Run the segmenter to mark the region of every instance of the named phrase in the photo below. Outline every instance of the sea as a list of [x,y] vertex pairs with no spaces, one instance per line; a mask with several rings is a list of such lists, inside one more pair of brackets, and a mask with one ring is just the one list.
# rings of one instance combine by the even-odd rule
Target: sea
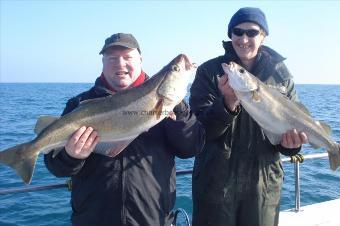
[[[41,115],[60,115],[68,99],[90,88],[93,84],[75,83],[0,83],[0,150],[31,140],[36,136],[33,131],[37,118]],[[0,226],[45,226],[49,225],[70,226],[71,209],[70,204],[70,192],[65,188],[12,194],[0,195]],[[340,198],[340,170],[334,171],[330,170],[327,158],[306,160],[300,166],[301,188],[301,206]],[[340,143],[340,85],[298,85],[296,87],[301,102],[307,107],[315,119],[328,123],[331,127],[333,132],[332,137],[336,142]],[[175,209],[180,208],[184,209],[190,217],[192,213],[191,174],[177,176],[177,196]],[[286,161],[284,165],[285,177],[281,200],[281,210],[294,208],[295,202],[294,165]],[[30,186],[40,186],[65,183],[68,178],[56,178],[44,166],[42,153],[40,154],[37,163],[32,181]],[[21,180],[12,169],[0,164],[0,191],[4,189],[29,188]],[[176,159],[177,170],[192,169],[194,158],[184,160]],[[304,155],[315,153],[322,153],[326,151],[322,149],[313,150],[307,143],[300,152]]]

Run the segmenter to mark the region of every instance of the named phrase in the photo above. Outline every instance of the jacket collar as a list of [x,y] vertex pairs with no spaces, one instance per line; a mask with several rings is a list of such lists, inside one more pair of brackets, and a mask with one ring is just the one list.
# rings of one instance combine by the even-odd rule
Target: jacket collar
[[[279,63],[285,60],[286,59],[272,49],[266,46],[262,45],[259,49],[259,51],[256,57],[254,67],[250,72],[261,80],[263,81],[268,79],[268,77],[272,75],[275,70],[275,66]],[[226,41],[228,42],[223,41],[223,47],[225,50],[225,54],[223,57],[223,61],[228,63],[232,61],[233,61],[241,65],[242,65],[241,61],[237,55],[232,45],[232,41]]]
[[[113,91],[108,88],[107,87],[103,80],[102,80],[100,76],[96,79],[95,83],[94,87],[93,87],[96,94],[96,95],[100,96],[104,96],[111,95],[115,94],[116,92]],[[143,71],[144,75],[144,81],[142,83],[149,79],[149,76],[144,72]],[[140,85],[139,83],[138,85]]]
[[[256,61],[259,61],[261,57],[265,57],[267,58],[275,64],[283,61],[286,59],[274,50],[267,46],[263,45],[259,48],[259,53],[258,53]],[[237,63],[241,63],[241,62],[236,53],[232,45],[232,42],[230,41],[222,41],[223,47],[225,50],[225,54],[224,56],[230,61],[234,61]]]

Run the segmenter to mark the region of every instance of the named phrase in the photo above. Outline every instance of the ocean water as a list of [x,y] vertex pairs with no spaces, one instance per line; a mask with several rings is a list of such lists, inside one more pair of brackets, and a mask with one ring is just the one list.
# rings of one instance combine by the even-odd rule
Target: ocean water
[[[18,84],[0,83],[0,150],[33,139],[34,135],[33,130],[37,117],[41,115],[60,115],[68,99],[73,96],[89,88],[92,84],[46,84],[42,83],[28,84]],[[52,190],[0,195],[0,226],[18,225],[23,226],[48,225],[69,226],[71,210],[69,203],[70,193],[67,189],[56,189]],[[300,172],[301,176],[301,205],[305,205],[340,198],[340,170],[334,172],[329,169],[328,158],[308,160],[301,164]],[[297,85],[297,89],[301,102],[305,104],[315,118],[326,122],[332,127],[334,140],[340,143],[340,85]],[[192,212],[191,187],[191,174],[177,177],[177,193],[176,208],[184,208],[190,216]],[[293,165],[289,163],[284,163],[285,179],[281,201],[281,210],[294,208],[294,182]],[[67,178],[56,178],[48,172],[43,163],[42,155],[40,154],[36,167],[31,185],[45,185],[65,182]],[[8,166],[0,165],[0,189],[17,188],[26,187],[20,179]],[[192,169],[193,159],[181,160],[177,159],[177,169]],[[308,145],[304,145],[302,154],[325,152],[321,149],[314,150]]]

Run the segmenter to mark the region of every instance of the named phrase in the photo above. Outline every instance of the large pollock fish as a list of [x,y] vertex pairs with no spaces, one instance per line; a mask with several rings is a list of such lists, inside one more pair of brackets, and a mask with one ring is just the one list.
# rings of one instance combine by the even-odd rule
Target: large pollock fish
[[340,165],[340,145],[331,139],[331,128],[327,124],[314,120],[308,111],[307,108],[300,103],[290,100],[276,89],[269,87],[239,65],[233,62],[229,64],[222,63],[222,66],[224,71],[228,76],[229,85],[233,88],[236,95],[243,107],[256,122],[260,125],[270,142],[274,145],[279,144],[281,141],[283,133],[294,128],[307,134],[308,141],[313,148],[326,148],[329,156],[330,168],[335,171]]
[[190,79],[190,75],[194,72],[196,68],[185,55],[181,54],[175,58],[159,72],[144,83],[138,87],[122,91],[114,95],[82,102],[78,108],[71,112],[59,118],[49,116],[45,116],[38,119],[35,130],[37,134],[36,138],[31,141],[9,148],[0,152],[0,163],[7,165],[13,168],[21,177],[25,183],[30,183],[38,156],[41,151],[46,154],[53,150],[60,150],[75,131],[82,126],[92,127],[97,131],[100,138],[100,142],[96,147],[94,152],[113,157],[118,154],[140,134],[146,131],[168,116],[175,106],[185,97]]

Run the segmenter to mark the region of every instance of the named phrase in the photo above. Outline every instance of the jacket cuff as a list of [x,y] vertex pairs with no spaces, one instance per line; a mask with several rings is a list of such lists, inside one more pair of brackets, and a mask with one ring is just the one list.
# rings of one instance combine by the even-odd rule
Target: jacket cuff
[[215,108],[216,114],[220,119],[226,119],[226,120],[228,124],[232,122],[235,117],[238,116],[241,110],[241,108],[239,105],[236,110],[236,111],[233,112],[229,110],[229,109],[226,105],[225,107],[224,98],[225,97],[219,98],[213,105],[214,110]]
[[301,149],[301,147],[297,148],[286,148],[279,144],[275,146],[277,147],[276,148],[282,155],[289,156],[293,156],[299,153]]
[[187,104],[183,101],[181,102],[177,105],[174,107],[173,112],[174,112],[176,116],[176,120],[180,120],[187,117],[189,113],[189,108]]
[[75,167],[79,165],[83,165],[85,161],[86,160],[74,158],[67,154],[67,153],[64,147],[63,150],[60,151],[55,158],[57,158],[64,164],[69,167]]

